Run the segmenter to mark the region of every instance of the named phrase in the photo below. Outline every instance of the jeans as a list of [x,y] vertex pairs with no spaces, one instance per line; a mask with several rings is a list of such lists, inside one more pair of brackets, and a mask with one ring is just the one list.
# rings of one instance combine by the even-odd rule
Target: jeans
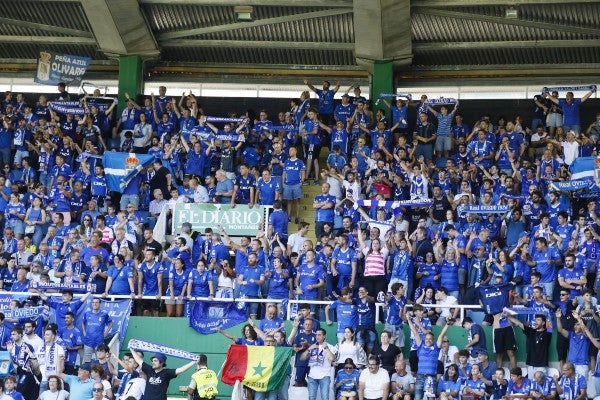
[[[414,399],[415,400],[422,400],[425,390],[424,388],[428,375],[418,374],[416,378],[415,386]],[[434,384],[433,392],[436,393],[435,382],[436,377],[432,376]]]
[[315,379],[308,376],[308,386],[309,400],[317,400],[317,391],[320,391],[320,400],[329,400],[330,382],[330,376],[326,376],[320,379]]
[[278,396],[278,392],[276,391],[272,391],[268,392],[255,392],[254,395],[254,400],[277,400]]

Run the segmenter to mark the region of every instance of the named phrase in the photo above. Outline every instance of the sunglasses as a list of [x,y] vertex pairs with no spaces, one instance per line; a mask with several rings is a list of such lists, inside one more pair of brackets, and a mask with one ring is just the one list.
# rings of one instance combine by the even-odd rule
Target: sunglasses
[[102,392],[103,390],[103,388],[93,388],[93,392]]

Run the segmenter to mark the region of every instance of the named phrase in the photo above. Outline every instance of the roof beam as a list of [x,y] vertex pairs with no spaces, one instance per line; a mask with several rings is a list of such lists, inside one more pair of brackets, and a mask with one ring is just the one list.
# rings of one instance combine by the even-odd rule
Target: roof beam
[[304,50],[304,49],[313,50],[354,50],[355,46],[354,43],[322,42],[306,42],[284,41],[255,41],[233,40],[206,40],[201,39],[197,40],[188,40],[172,42],[166,41],[160,43],[162,47],[175,47],[179,48],[186,47],[216,47],[239,48],[249,48],[272,49],[282,48]]
[[192,36],[226,31],[261,26],[270,25],[282,23],[317,18],[350,13],[353,13],[353,8],[338,8],[334,9],[303,13],[263,19],[250,22],[239,22],[230,24],[218,25],[200,28],[169,32],[163,33],[158,35],[159,42],[163,42],[172,39],[177,39]]
[[574,47],[578,48],[583,47],[600,47],[600,40],[527,40],[523,41],[494,41],[472,42],[439,42],[415,43],[411,44],[414,51],[433,51],[442,50],[469,49],[478,50],[482,49],[533,48],[561,48]]
[[[422,0],[417,4],[413,4],[412,8],[446,7],[459,7],[482,6],[493,6],[502,5],[518,7],[520,5],[540,5],[565,4],[565,0]],[[573,0],[568,3],[571,4],[595,4],[600,3],[600,0]]]
[[565,32],[600,36],[600,29],[581,27],[570,25],[564,25],[553,23],[549,23],[501,17],[487,15],[475,13],[460,12],[447,10],[436,8],[428,8],[419,6],[413,8],[415,13],[450,18],[476,21],[515,26],[518,26],[537,29],[542,29]]
[[92,38],[93,34],[89,32],[75,29],[67,28],[44,24],[2,17],[0,17],[0,24],[4,24],[28,28],[40,30],[49,32],[57,34],[61,34],[81,37]]
[[253,6],[279,6],[312,7],[325,7],[329,8],[336,7],[352,7],[352,0],[304,0],[300,2],[297,0],[140,0],[140,4],[145,5],[165,4],[172,5],[190,5],[213,6],[234,6],[238,5]]
[[91,38],[83,37],[72,37],[40,36],[26,36],[4,35],[0,35],[0,43],[27,43],[50,44],[64,44],[87,45],[95,45],[96,43],[95,39]]

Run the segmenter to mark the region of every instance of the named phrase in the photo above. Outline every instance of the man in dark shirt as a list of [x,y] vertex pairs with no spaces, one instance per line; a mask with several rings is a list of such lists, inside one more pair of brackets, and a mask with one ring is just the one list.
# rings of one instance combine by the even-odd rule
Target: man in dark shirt
[[541,314],[536,314],[533,323],[533,327],[527,326],[513,316],[507,316],[508,319],[512,324],[521,328],[526,337],[526,363],[528,370],[528,376],[532,376],[533,372],[540,370],[544,370],[549,364],[548,359],[549,351],[549,347],[552,335],[551,333],[547,331],[547,320],[545,315]]
[[164,198],[168,200],[170,196],[169,188],[171,187],[171,179],[172,177],[168,169],[162,165],[162,161],[159,159],[155,159],[152,166],[155,172],[149,183],[150,185],[150,193],[154,193],[154,189],[159,189],[162,191]]
[[167,391],[170,381],[182,373],[186,371],[195,365],[197,361],[192,361],[176,369],[166,369],[166,355],[159,353],[155,353],[151,359],[151,365],[145,363],[142,355],[134,349],[130,349],[134,359],[137,363],[142,365],[142,370],[147,377],[147,381],[144,396],[144,400],[163,400],[167,398]]
[[144,229],[144,239],[142,243],[142,248],[146,250],[152,250],[157,254],[161,254],[163,249],[162,245],[157,241],[153,238],[153,230],[149,228]]

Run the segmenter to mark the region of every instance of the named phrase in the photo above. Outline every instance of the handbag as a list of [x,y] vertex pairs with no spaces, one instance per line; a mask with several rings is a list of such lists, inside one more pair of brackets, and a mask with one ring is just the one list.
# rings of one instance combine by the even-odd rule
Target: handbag
[[35,233],[35,225],[27,225],[25,228],[24,233],[27,234],[31,234]]

